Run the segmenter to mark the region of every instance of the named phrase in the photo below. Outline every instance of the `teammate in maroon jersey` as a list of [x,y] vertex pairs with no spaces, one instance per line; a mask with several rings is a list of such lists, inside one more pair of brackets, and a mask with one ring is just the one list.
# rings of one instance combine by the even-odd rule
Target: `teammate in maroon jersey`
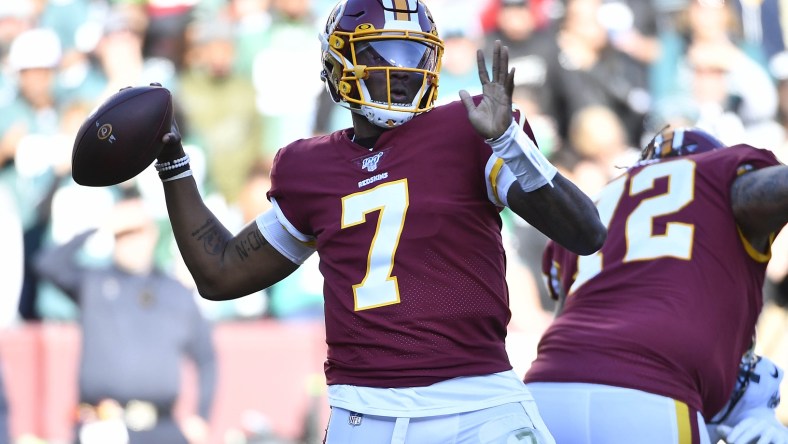
[[[539,343],[537,357],[524,378],[558,443],[708,443],[707,424],[715,439],[718,432],[728,435],[729,442],[749,442],[754,433],[766,438],[758,443],[788,442],[788,436],[769,408],[783,374],[767,360],[760,361],[758,374],[751,359],[745,359],[735,401],[729,406],[738,413],[717,415],[727,403],[736,384],[740,361],[752,344],[754,328],[762,306],[762,289],[771,242],[788,220],[788,167],[781,165],[770,151],[742,145],[728,147],[699,129],[663,130],[645,149],[642,160],[607,185],[597,198],[598,213],[610,232],[602,249],[594,254],[580,257],[551,242],[544,254],[543,267],[551,294],[560,299],[560,312]],[[759,392],[769,394],[742,414],[742,407]]]
[[591,254],[603,245],[606,231],[591,200],[563,176],[540,154],[525,117],[512,110],[513,70],[509,72],[507,48],[496,45],[490,78],[482,52],[477,58],[484,94],[475,98],[462,91],[460,100],[433,110],[443,47],[432,18],[422,0],[342,0],[334,8],[321,35],[323,78],[332,99],[352,113],[353,127],[331,134],[297,141],[279,150],[275,157],[268,196],[274,208],[232,236],[202,202],[175,131],[164,138],[167,145],[158,162],[171,221],[179,248],[204,298],[222,300],[240,297],[281,281],[316,250],[323,276],[328,353],[325,369],[332,412],[327,432],[328,443],[424,443],[553,442],[523,382],[513,371],[503,345],[510,316],[499,212],[506,206],[564,246],[579,254]]

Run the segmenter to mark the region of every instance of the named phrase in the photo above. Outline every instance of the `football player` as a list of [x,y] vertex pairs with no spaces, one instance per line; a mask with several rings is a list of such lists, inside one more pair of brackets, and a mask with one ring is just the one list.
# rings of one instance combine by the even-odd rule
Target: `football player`
[[509,71],[507,47],[495,46],[490,76],[481,51],[477,58],[483,94],[475,98],[462,91],[460,100],[435,108],[443,45],[430,12],[421,0],[342,0],[333,9],[322,32],[322,77],[332,99],[352,113],[353,128],[290,143],[278,151],[272,168],[269,198],[274,207],[233,236],[203,204],[175,130],[164,138],[166,146],[157,162],[177,243],[203,297],[214,300],[234,299],[270,286],[293,272],[308,257],[317,251],[323,276],[328,353],[325,370],[332,413],[327,430],[327,443],[421,443],[553,442],[522,380],[513,371],[505,350],[506,327],[510,317],[499,212],[506,206],[570,250],[580,254],[592,254],[603,244],[606,233],[592,201],[541,155],[525,117],[512,109],[513,71]]
[[[559,313],[540,341],[536,358],[524,379],[534,395],[545,420],[558,442],[585,443],[709,443],[706,425],[732,443],[749,443],[753,437],[763,437],[759,444],[788,442],[786,432],[769,409],[764,420],[764,409],[738,409],[736,415],[719,416],[735,388],[740,360],[752,344],[755,325],[762,307],[762,288],[772,240],[788,221],[788,167],[780,164],[771,151],[740,144],[728,147],[704,131],[693,128],[664,129],[643,151],[641,160],[607,185],[598,195],[597,208],[610,233],[601,251],[581,257],[550,241],[542,259],[549,290],[560,301]],[[774,388],[782,374],[763,361],[758,382],[748,386]]]

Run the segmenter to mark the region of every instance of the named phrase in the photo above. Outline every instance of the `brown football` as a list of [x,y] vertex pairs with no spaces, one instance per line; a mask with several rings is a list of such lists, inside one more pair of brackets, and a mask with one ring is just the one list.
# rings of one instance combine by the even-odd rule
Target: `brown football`
[[72,152],[72,177],[79,185],[98,187],[114,185],[133,178],[153,163],[163,147],[162,138],[170,130],[173,116],[173,105],[170,91],[156,84],[148,86],[129,87],[122,89],[107,99],[88,116],[81,126],[75,139]]

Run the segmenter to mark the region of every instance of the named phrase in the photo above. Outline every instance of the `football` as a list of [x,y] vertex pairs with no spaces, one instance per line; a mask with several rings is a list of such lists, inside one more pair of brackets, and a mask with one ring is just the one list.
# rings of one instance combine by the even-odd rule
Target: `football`
[[173,116],[173,107],[171,94],[169,90],[157,84],[124,88],[108,98],[93,111],[82,124],[75,138],[72,153],[72,176],[76,183],[86,186],[100,187],[118,184],[135,177],[154,161],[163,147],[162,138],[170,130]]

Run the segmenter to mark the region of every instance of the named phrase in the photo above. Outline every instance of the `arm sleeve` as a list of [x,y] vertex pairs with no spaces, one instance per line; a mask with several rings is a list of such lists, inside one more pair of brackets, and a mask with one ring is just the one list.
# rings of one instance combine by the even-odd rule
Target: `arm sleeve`
[[78,291],[87,269],[78,263],[77,254],[87,240],[96,230],[93,229],[76,236],[65,244],[42,251],[34,260],[34,269],[40,277],[49,281],[62,291],[75,302],[79,303]]
[[312,245],[313,240],[298,231],[287,221],[282,212],[278,210],[275,199],[271,198],[274,208],[267,211],[258,216],[256,220],[257,226],[261,233],[274,248],[294,263],[300,265],[304,263],[315,251]]

